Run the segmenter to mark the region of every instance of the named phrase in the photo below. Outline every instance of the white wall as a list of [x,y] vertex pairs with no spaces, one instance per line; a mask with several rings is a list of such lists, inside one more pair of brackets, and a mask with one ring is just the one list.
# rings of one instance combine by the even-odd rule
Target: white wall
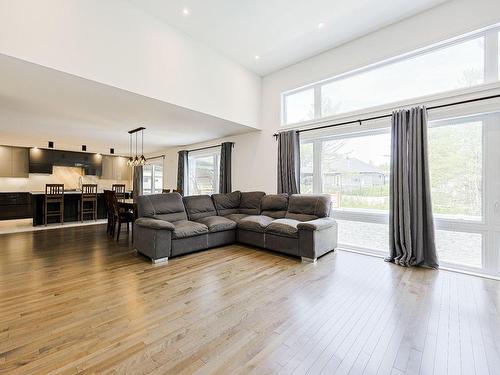
[[253,127],[259,127],[261,81],[260,77],[176,30],[153,16],[144,12],[127,1],[113,0],[0,0],[0,53],[11,56],[170,103]]
[[[236,142],[234,153],[236,171],[233,176],[233,187],[242,190],[263,190],[267,192],[276,192],[277,145],[272,134],[280,129],[280,94],[285,91],[324,79],[407,52],[483,27],[500,22],[500,0],[454,0],[366,36],[264,77],[262,84],[262,120],[261,131],[232,138]],[[171,157],[167,164],[167,183],[175,185],[176,159]]]
[[[171,189],[175,189],[177,185],[177,160],[178,156],[177,152],[181,150],[218,145],[223,141],[231,142],[235,143],[232,154],[232,162],[233,190],[262,190],[271,193],[275,190],[275,184],[266,181],[267,176],[254,173],[262,168],[261,159],[253,152],[264,147],[261,142],[267,139],[258,131],[249,133],[218,139],[208,142],[200,143],[182,147],[169,148],[164,152],[165,156],[164,167],[165,171],[164,178],[164,188]],[[252,174],[252,178],[249,178],[249,174]]]

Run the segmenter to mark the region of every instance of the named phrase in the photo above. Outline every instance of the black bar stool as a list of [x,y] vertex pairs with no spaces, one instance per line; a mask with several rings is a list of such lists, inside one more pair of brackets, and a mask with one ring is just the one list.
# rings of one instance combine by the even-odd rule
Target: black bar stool
[[[80,205],[80,219],[83,223],[85,215],[92,215],[92,220],[97,220],[97,192],[98,184],[83,184],[82,189]],[[87,202],[87,206],[85,205]]]
[[[48,217],[54,216],[58,216],[61,224],[65,223],[64,222],[64,184],[46,184],[44,200],[44,223],[46,227]],[[51,210],[49,212],[49,205],[51,206]]]
[[114,191],[116,195],[116,199],[119,201],[124,201],[126,197],[125,188],[126,190],[126,185],[124,184],[113,184],[112,187],[112,191]]

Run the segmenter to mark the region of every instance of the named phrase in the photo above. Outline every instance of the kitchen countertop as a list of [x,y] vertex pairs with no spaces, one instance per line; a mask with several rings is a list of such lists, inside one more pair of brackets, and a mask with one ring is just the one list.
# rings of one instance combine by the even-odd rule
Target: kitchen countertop
[[[64,192],[65,196],[67,194],[75,194],[80,195],[82,191],[78,190],[65,190]],[[31,191],[33,192],[29,192],[33,195],[44,195],[45,193],[45,191]],[[104,192],[104,190],[98,190],[97,193],[99,194],[103,194]],[[125,193],[131,194],[131,191],[126,191]]]

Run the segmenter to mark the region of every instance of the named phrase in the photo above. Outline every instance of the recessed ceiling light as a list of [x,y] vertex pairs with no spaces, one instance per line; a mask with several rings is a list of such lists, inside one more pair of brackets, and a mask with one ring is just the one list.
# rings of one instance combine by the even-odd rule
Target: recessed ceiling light
[[190,10],[188,8],[184,8],[182,12],[183,12],[183,16],[184,14],[185,16],[190,15]]
[[321,22],[317,25],[318,29],[319,29],[323,28],[325,25],[323,22]]
[[259,60],[260,58],[260,56],[259,55],[255,55],[254,59],[255,57],[255,60]]

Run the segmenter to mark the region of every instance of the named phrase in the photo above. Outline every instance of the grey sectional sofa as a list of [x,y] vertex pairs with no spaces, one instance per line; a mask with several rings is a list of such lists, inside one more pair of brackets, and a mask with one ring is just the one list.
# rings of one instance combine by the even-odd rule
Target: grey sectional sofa
[[137,251],[148,257],[155,263],[166,261],[170,257],[238,242],[295,256],[301,257],[303,261],[314,261],[322,255],[335,249],[337,245],[337,222],[329,217],[331,204],[330,195],[305,195],[297,194],[289,196],[285,194],[267,195],[263,192],[241,192],[237,191],[233,193],[182,197],[178,193],[158,194],[138,197],[137,205],[139,218],[134,222],[134,246]]

